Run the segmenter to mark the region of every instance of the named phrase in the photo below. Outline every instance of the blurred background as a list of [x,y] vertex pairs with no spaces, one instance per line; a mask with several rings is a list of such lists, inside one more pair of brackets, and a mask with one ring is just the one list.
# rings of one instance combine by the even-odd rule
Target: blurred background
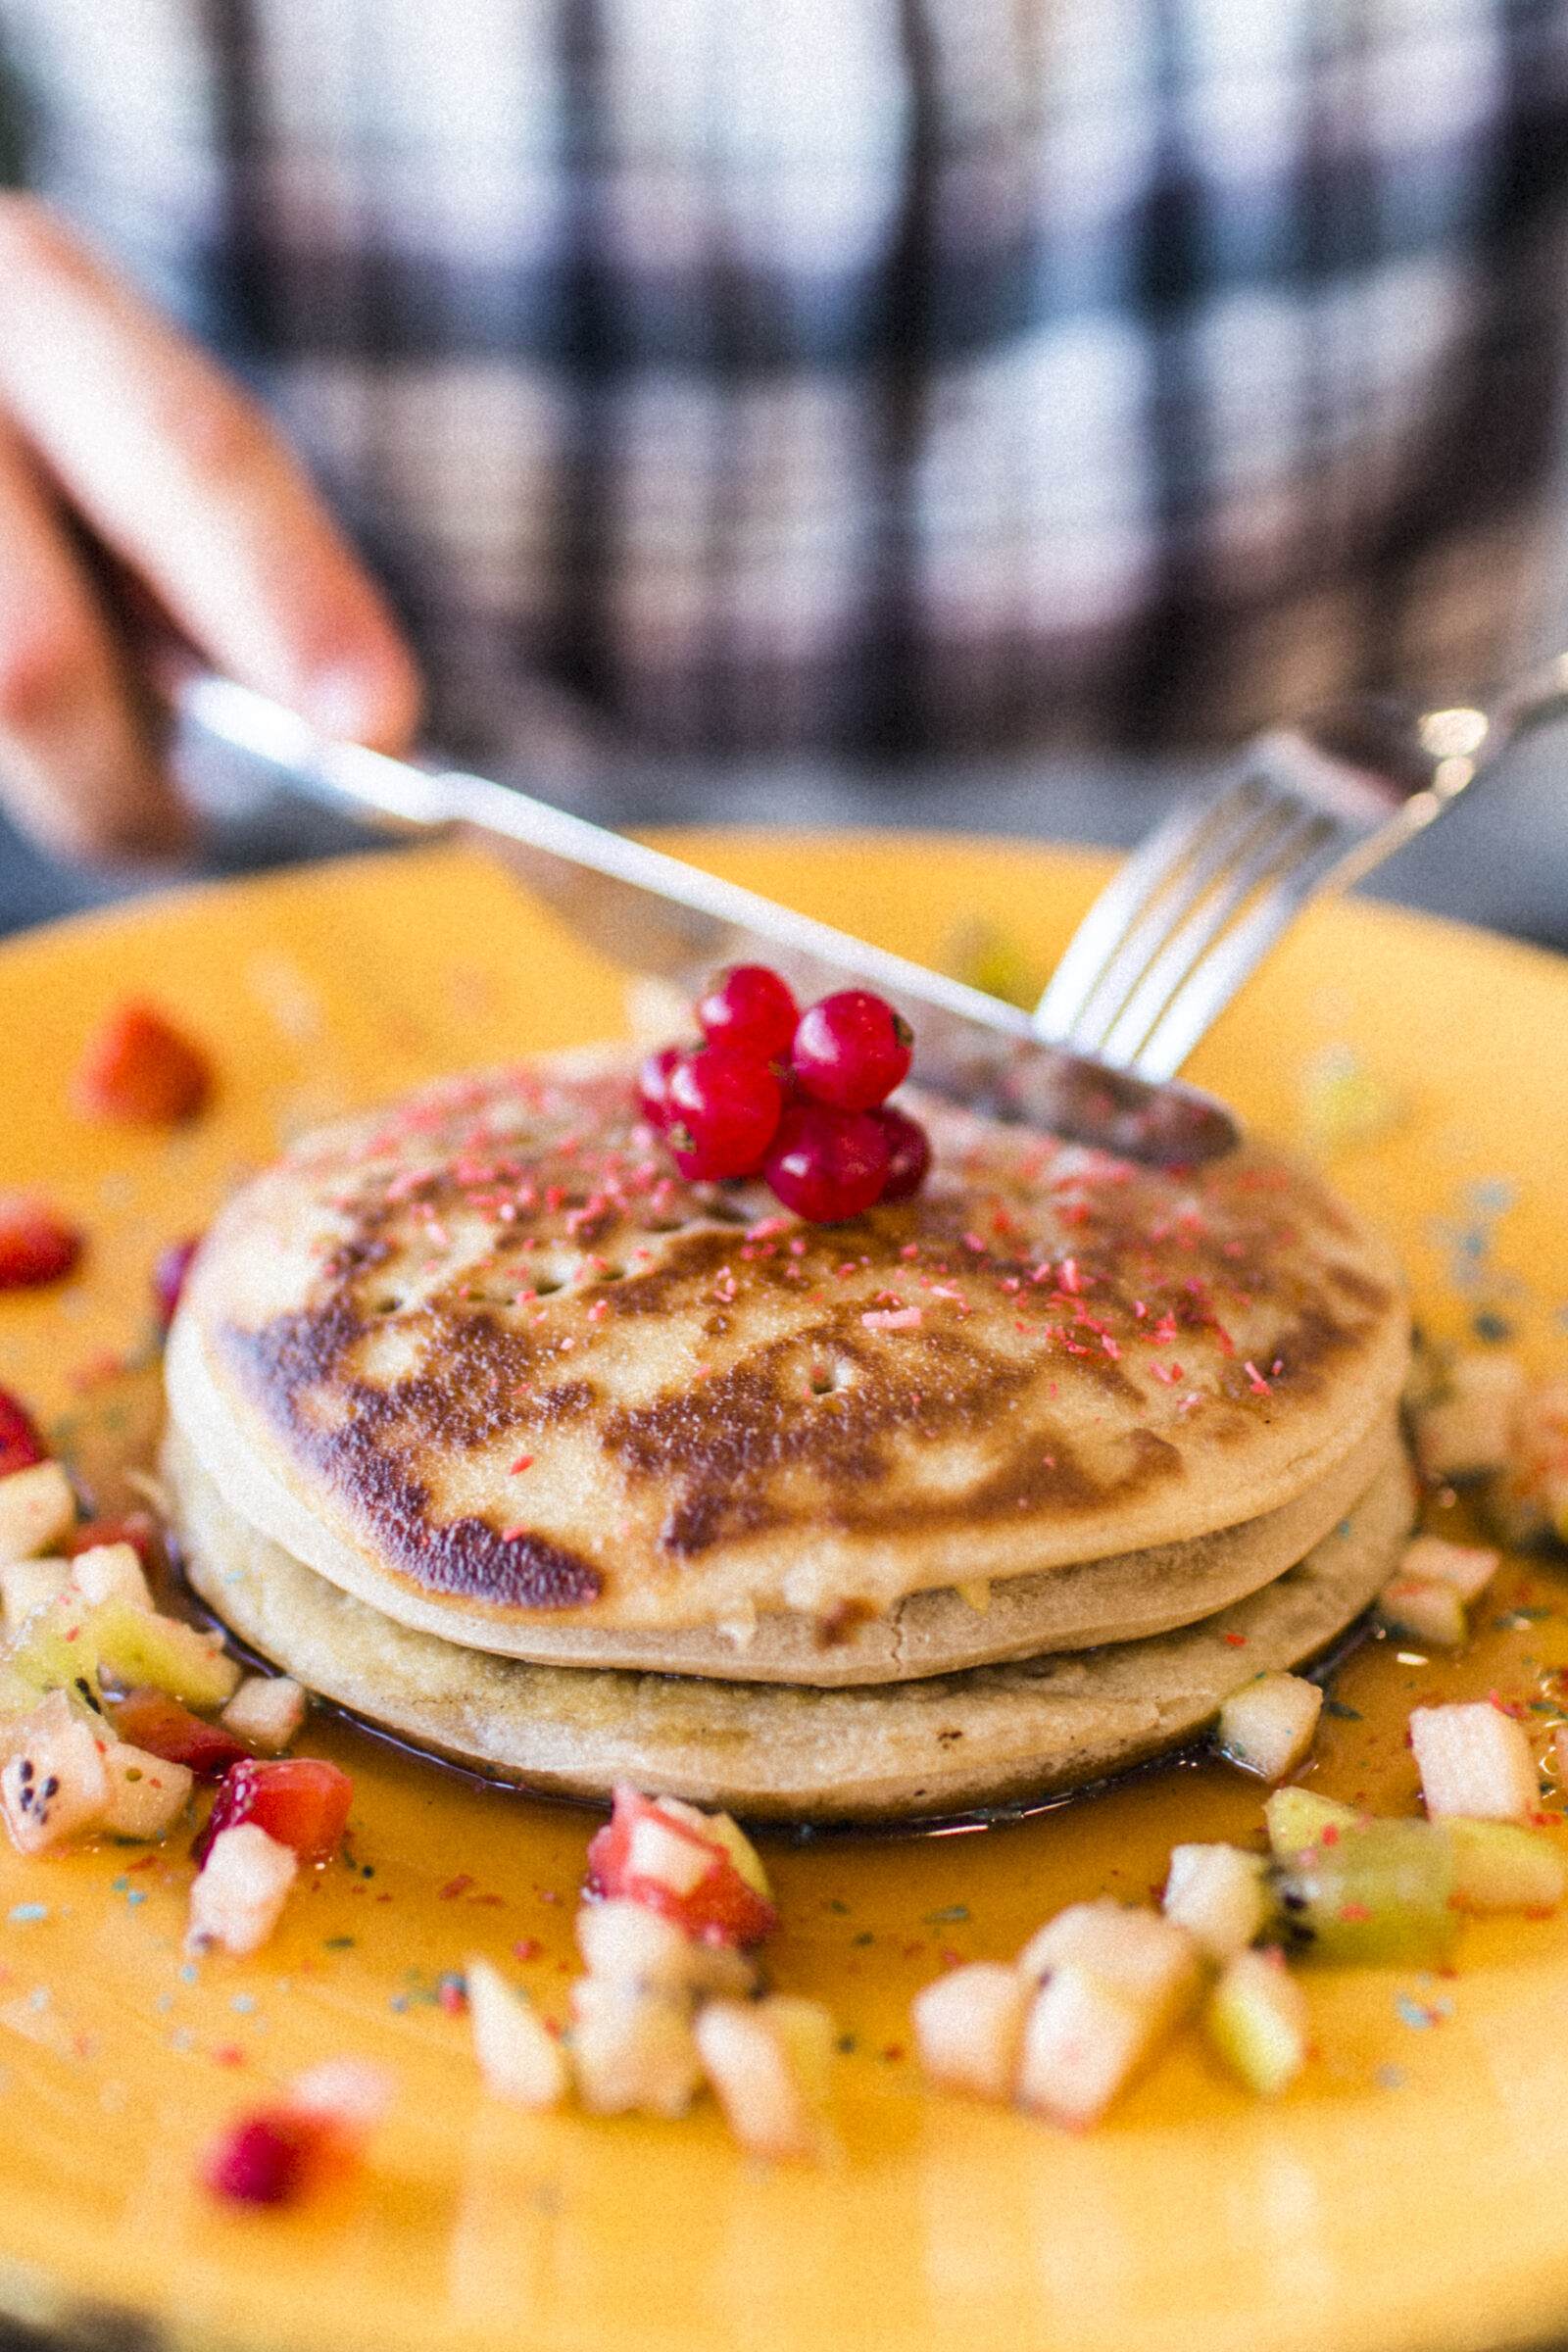
[[[936,827],[1127,845],[1254,728],[1350,684],[1461,700],[1567,642],[1568,14],[1545,0],[1286,0],[1260,11],[1210,0],[453,0],[435,25],[425,1],[182,0],[0,0],[0,181],[34,188],[268,400],[388,587],[431,677],[430,744],[604,822]],[[1568,948],[1568,730],[1536,741],[1371,883],[1374,892]],[[222,763],[191,773],[212,821],[199,871],[220,874],[354,847],[352,832]],[[169,878],[61,867],[0,820],[0,929],[14,929]]]

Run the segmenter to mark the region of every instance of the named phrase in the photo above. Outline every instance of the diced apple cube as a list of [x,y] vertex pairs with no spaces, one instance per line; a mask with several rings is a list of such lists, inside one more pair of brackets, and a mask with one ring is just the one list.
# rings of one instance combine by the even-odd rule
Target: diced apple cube
[[911,2016],[920,2062],[929,2080],[943,2086],[1000,2102],[1010,2099],[1017,2074],[1024,2021],[1033,1993],[1033,1984],[1018,1968],[976,1962],[955,1970],[925,1985],[912,2001]]
[[1097,2122],[1132,2075],[1150,2058],[1163,2036],[1166,2021],[1157,2010],[1086,1969],[1070,1964],[1058,1967],[1036,1995],[1026,2017],[1016,2091],[1021,2105],[1066,2127],[1085,2128]]
[[193,1775],[187,1767],[165,1760],[124,1741],[110,1740],[102,1753],[109,1793],[100,1824],[106,1833],[128,1839],[149,1840],[162,1838],[186,1808],[193,1788]]
[[241,1675],[237,1664],[223,1653],[220,1635],[199,1632],[185,1623],[130,1605],[114,1595],[87,1611],[87,1622],[103,1664],[126,1686],[150,1684],[196,1709],[219,1706],[232,1697]]
[[64,1691],[55,1691],[25,1719],[25,1736],[0,1770],[0,1806],[15,1845],[24,1853],[41,1853],[62,1845],[76,1835],[100,1825],[110,1791],[101,1747],[90,1727],[74,1712]]
[[1254,2091],[1269,2097],[1280,2092],[1298,2075],[1308,2055],[1309,2020],[1306,1997],[1286,1967],[1282,1953],[1272,1950],[1239,1952],[1228,1962],[1206,2004],[1202,2021],[1209,2039],[1229,2067]]
[[1462,1480],[1497,1471],[1508,1458],[1514,1418],[1527,1386],[1523,1368],[1515,1357],[1495,1352],[1468,1352],[1455,1357],[1436,1395],[1413,1405],[1411,1419],[1416,1454],[1425,1475],[1433,1481]]
[[259,1949],[272,1934],[300,1866],[294,1849],[275,1840],[254,1823],[242,1823],[219,1833],[191,1888],[186,1950],[200,1953],[216,1946],[238,1957]]
[[1451,1585],[1399,1572],[1385,1584],[1377,1598],[1377,1616],[1385,1626],[1432,1648],[1459,1648],[1467,1641],[1470,1628],[1462,1596]]
[[684,2114],[697,2087],[702,2069],[690,2023],[689,1998],[591,1975],[573,1983],[570,1995],[572,2014],[571,2059],[582,2103],[596,2114],[637,2111],[670,2117]]
[[1197,1997],[1201,1975],[1199,1947],[1187,1929],[1148,1908],[1121,1906],[1109,1898],[1068,1906],[1036,1933],[1017,1959],[1018,1972],[1033,1985],[1069,1965],[1103,1982],[1152,2014],[1156,2027],[1186,2011]]
[[1217,1719],[1216,1741],[1223,1753],[1240,1766],[1268,1782],[1280,1782],[1303,1760],[1310,1748],[1322,1704],[1322,1692],[1314,1684],[1284,1672],[1269,1672],[1244,1685],[1225,1699]]
[[71,1578],[71,1564],[63,1557],[45,1556],[12,1562],[0,1567],[0,1624],[7,1639],[14,1639],[33,1610],[59,1597]]
[[1462,1816],[1473,1820],[1526,1822],[1541,1808],[1537,1767],[1523,1727],[1486,1700],[1413,1709],[1409,1719],[1410,1736],[1429,1818]]
[[576,1917],[576,1937],[587,1968],[591,1975],[671,1992],[745,1997],[755,1986],[757,1973],[748,1958],[733,1946],[702,1943],[689,1938],[675,1923],[638,1902],[616,1898],[582,1904]]
[[752,1841],[726,1812],[708,1813],[677,1798],[663,1796],[657,1800],[660,1810],[696,1831],[701,1836],[722,1846],[743,1882],[765,1900],[772,1901],[772,1889],[761,1858]]
[[54,1460],[46,1460],[0,1478],[0,1565],[43,1554],[70,1533],[76,1520],[75,1498],[62,1466]]
[[1546,1836],[1511,1823],[1447,1817],[1443,1825],[1452,1846],[1454,1858],[1453,1902],[1471,1912],[1521,1912],[1543,1915],[1556,1909],[1568,1887],[1568,1866],[1559,1847]]
[[736,2139],[750,2152],[773,2160],[812,2159],[824,2154],[827,2140],[825,2113],[834,2031],[830,2014],[817,2003],[776,1995],[756,2004],[717,1999],[701,2010],[695,2029],[702,2064]]
[[390,2110],[397,2089],[391,2071],[368,2060],[350,2058],[324,2060],[294,2077],[287,2085],[288,2104],[295,2114],[309,2117],[330,2127],[342,2150],[350,2153],[359,2150]]
[[301,1685],[288,1676],[247,1676],[222,1710],[220,1719],[225,1729],[264,1755],[282,1755],[297,1735],[307,1712],[307,1696]]
[[689,1895],[715,1866],[711,1850],[662,1824],[654,1813],[646,1813],[632,1825],[627,1859],[628,1876],[655,1881],[678,1897]]
[[1228,1844],[1188,1843],[1172,1848],[1162,1905],[1165,1917],[1188,1931],[1208,1958],[1221,1963],[1251,1944],[1263,1929],[1272,1911],[1263,1857]]
[[1494,1548],[1459,1544],[1436,1536],[1424,1535],[1411,1539],[1402,1555],[1399,1574],[1445,1584],[1455,1590],[1466,1603],[1476,1599],[1495,1575],[1501,1557]]
[[541,2111],[558,2105],[567,2088],[568,2071],[564,2053],[522,1995],[514,1990],[491,1961],[477,1956],[466,1963],[465,1976],[475,2055],[487,2089],[504,2102]]
[[76,1554],[71,1564],[71,1580],[86,1604],[90,1605],[117,1598],[139,1610],[151,1611],[154,1605],[142,1564],[134,1546],[127,1542],[90,1547]]
[[1328,1832],[1340,1833],[1362,1818],[1353,1807],[1298,1785],[1274,1789],[1264,1804],[1264,1815],[1271,1849],[1276,1859],[1291,1859],[1320,1842]]

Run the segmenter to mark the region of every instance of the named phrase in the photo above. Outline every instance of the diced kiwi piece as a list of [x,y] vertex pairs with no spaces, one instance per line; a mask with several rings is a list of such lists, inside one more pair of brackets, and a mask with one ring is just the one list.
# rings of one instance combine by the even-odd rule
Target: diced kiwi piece
[[1321,1840],[1325,1829],[1342,1830],[1361,1818],[1353,1808],[1301,1786],[1286,1786],[1274,1790],[1264,1804],[1264,1816],[1271,1848],[1276,1858],[1287,1861]]
[[1297,1854],[1280,1870],[1278,1891],[1288,1942],[1299,1955],[1342,1965],[1438,1967],[1447,1963],[1459,1925],[1454,1905],[1454,1859],[1451,1841],[1441,1827],[1421,1820],[1358,1820],[1340,1828],[1333,1841],[1318,1843]]
[[135,1606],[115,1595],[86,1612],[103,1665],[125,1685],[151,1684],[197,1709],[219,1707],[235,1692],[241,1669],[221,1651],[215,1639],[177,1621]]
[[1441,1825],[1454,1852],[1454,1902],[1465,1911],[1546,1913],[1556,1908],[1568,1887],[1568,1862],[1550,1837],[1514,1824],[1451,1817]]
[[1276,1951],[1247,1951],[1236,1954],[1222,1973],[1205,2008],[1202,2023],[1213,2047],[1237,2076],[1253,2090],[1268,2097],[1284,2089],[1306,2062],[1309,2027],[1305,1999]]
[[5,1649],[5,1662],[11,1673],[40,1694],[59,1689],[74,1693],[90,1708],[97,1709],[99,1653],[91,1613],[68,1587],[60,1595],[32,1610]]

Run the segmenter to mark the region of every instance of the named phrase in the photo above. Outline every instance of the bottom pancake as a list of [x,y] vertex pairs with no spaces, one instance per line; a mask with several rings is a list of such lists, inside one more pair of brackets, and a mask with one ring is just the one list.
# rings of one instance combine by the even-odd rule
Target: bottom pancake
[[759,1820],[864,1822],[936,1816],[1082,1787],[1179,1745],[1205,1727],[1227,1693],[1251,1674],[1298,1665],[1325,1650],[1370,1602],[1395,1566],[1413,1518],[1412,1485],[1402,1459],[1383,1469],[1341,1524],[1275,1582],[1194,1626],[1133,1642],[895,1684],[850,1689],[747,1684],[624,1670],[541,1666],[466,1648],[398,1624],[319,1577],[233,1513],[176,1430],[170,1433],[165,1465],[191,1584],[241,1640],[320,1694],[414,1746],[535,1792],[603,1800],[618,1779]]

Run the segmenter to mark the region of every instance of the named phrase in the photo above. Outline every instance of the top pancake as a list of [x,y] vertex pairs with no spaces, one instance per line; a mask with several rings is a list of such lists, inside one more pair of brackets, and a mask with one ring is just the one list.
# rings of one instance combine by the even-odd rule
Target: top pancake
[[200,1250],[171,1343],[173,1417],[244,1512],[256,1494],[283,1497],[288,1526],[264,1526],[312,1567],[394,1616],[478,1647],[528,1656],[531,1627],[745,1627],[760,1613],[791,1609],[835,1630],[919,1592],[1027,1574],[1204,1535],[1278,1508],[1325,1478],[1389,1411],[1404,1372],[1407,1321],[1396,1271],[1383,1248],[1314,1180],[1253,1147],[1187,1175],[1142,1168],[926,1101],[937,1163],[921,1197],[828,1229],[803,1226],[764,1192],[683,1183],[635,1112],[632,1053],[614,1049],[450,1083],[309,1139],[231,1200]]

